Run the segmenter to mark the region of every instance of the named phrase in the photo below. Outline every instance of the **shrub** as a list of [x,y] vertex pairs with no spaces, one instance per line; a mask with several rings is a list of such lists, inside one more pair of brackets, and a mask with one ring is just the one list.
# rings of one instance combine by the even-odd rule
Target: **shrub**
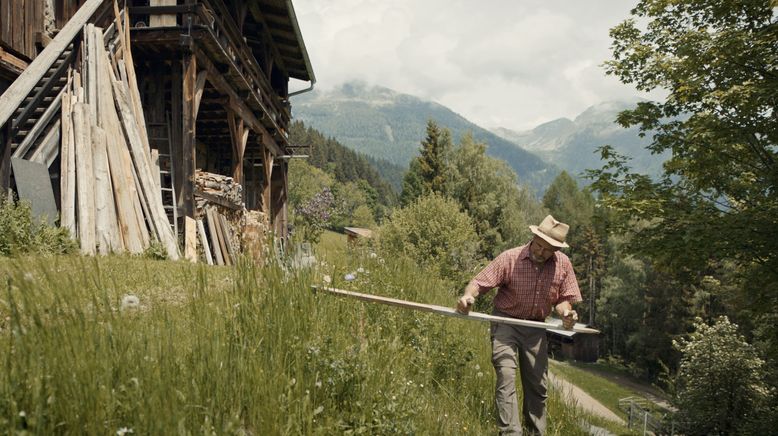
[[0,200],[0,256],[11,256],[29,253],[52,254],[64,254],[74,251],[77,247],[77,243],[71,238],[67,229],[49,226],[44,222],[37,222],[33,219],[30,206],[25,202],[19,202],[2,196]]
[[457,280],[470,273],[476,262],[478,242],[473,223],[469,216],[459,210],[459,203],[436,194],[431,194],[420,198],[408,206],[395,212],[379,230],[377,240],[380,248],[388,255],[406,255],[421,265],[435,267],[443,277]]
[[739,433],[752,422],[761,420],[762,407],[769,394],[761,374],[765,363],[758,356],[753,346],[745,341],[744,337],[737,332],[737,325],[732,323],[725,317],[721,317],[710,327],[698,319],[695,330],[688,339],[677,342],[676,346],[683,354],[678,376],[679,380],[677,403],[681,425],[686,434],[728,434]]

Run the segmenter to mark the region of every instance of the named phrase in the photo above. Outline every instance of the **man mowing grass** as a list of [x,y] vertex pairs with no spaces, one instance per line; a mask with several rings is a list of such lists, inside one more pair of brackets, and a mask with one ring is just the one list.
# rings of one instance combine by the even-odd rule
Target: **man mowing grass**
[[[504,251],[469,282],[457,304],[457,312],[468,314],[476,297],[497,287],[498,291],[494,299],[493,315],[539,321],[544,321],[554,307],[562,318],[565,329],[572,329],[578,317],[571,304],[582,301],[580,290],[569,258],[558,250],[569,246],[565,242],[569,227],[548,215],[539,226],[528,226],[535,236],[528,244]],[[546,333],[544,329],[491,322],[492,361],[496,374],[495,402],[498,414],[497,423],[501,435],[520,435],[522,431],[518,410],[515,379],[516,369],[520,370],[523,392],[523,416],[526,427],[534,434],[544,434],[546,427],[545,403],[547,396],[547,377],[548,361]]]

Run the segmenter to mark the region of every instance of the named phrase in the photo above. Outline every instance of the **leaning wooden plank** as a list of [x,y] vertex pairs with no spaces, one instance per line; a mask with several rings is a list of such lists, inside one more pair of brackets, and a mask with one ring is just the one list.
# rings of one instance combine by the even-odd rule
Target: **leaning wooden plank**
[[[103,46],[98,44],[96,48],[96,60],[98,83],[98,124],[106,131],[107,137],[106,147],[117,213],[117,224],[124,246],[130,253],[139,254],[150,244],[150,238],[143,217],[139,198],[131,168],[131,160],[114,102],[112,84],[113,74],[107,52]],[[100,29],[96,29],[98,37]]]
[[202,220],[197,220],[197,227],[200,240],[204,253],[207,265],[212,265],[214,264],[210,248],[210,245],[206,236],[204,225]]
[[214,209],[212,212],[213,214],[214,220],[219,238],[219,242],[222,255],[222,257],[226,265],[233,265],[232,259],[228,247],[228,236],[225,232],[223,227],[221,223],[221,214]]
[[121,252],[123,249],[118,227],[116,221],[115,203],[111,183],[109,165],[107,153],[107,135],[101,127],[93,126],[92,132],[95,181],[94,189],[95,195],[95,212],[98,252],[102,255],[106,255],[112,252]]
[[232,240],[232,233],[229,225],[226,219],[223,215],[219,214],[218,216],[220,224],[221,224],[222,232],[229,257],[232,264],[236,264],[237,258],[233,245]]
[[49,125],[51,120],[60,112],[62,99],[64,93],[64,89],[57,94],[57,95],[50,105],[26,136],[14,152],[13,157],[20,158],[25,158],[25,157],[36,141]]
[[99,7],[103,4],[105,0],[87,0],[78,10],[43,51],[35,57],[33,61],[0,97],[0,126],[4,125],[11,119],[12,115],[34,88],[43,78],[48,70],[66,49]]
[[73,117],[74,132],[76,139],[76,164],[78,232],[82,255],[95,255],[95,223],[94,180],[91,133],[91,126],[89,122],[89,109],[84,103],[78,103],[74,106]]
[[156,234],[161,243],[165,246],[169,260],[178,260],[179,256],[176,238],[172,231],[163,206],[158,195],[154,190],[153,177],[144,147],[137,129],[137,125],[132,110],[129,105],[129,99],[121,83],[114,80],[113,84],[115,100],[120,109],[119,113],[122,119],[122,124],[128,141],[142,191],[143,198],[148,206],[152,223]]
[[75,177],[75,140],[72,121],[72,102],[71,83],[69,82],[66,88],[67,92],[63,95],[61,116],[62,128],[61,155],[61,186],[60,190],[61,200],[61,219],[60,223],[61,227],[66,228],[70,233],[71,237],[76,238],[75,204],[76,200]]
[[[561,326],[557,324],[497,316],[472,311],[467,315],[459,313],[454,309],[449,307],[427,304],[413,302],[391,298],[320,286],[312,286],[314,290],[343,297],[353,298],[364,301],[389,305],[409,309],[434,313],[442,315],[477,321],[492,322],[543,329],[562,330]],[[595,334],[600,334],[599,330],[581,326],[576,326],[571,330],[576,333]]]
[[206,207],[205,210],[209,231],[210,236],[213,249],[213,253],[216,259],[216,265],[225,265],[225,263],[221,252],[218,233],[216,224],[214,216],[209,207]]
[[197,263],[197,246],[196,248],[197,235],[196,220],[188,216],[184,218],[184,239],[185,243],[184,247],[185,259],[186,259],[193,263]]
[[130,27],[130,17],[127,9],[125,7],[124,12],[124,45],[124,54],[123,59],[126,70],[129,100],[131,109],[132,108],[139,133],[145,152],[150,155],[150,146],[146,128],[144,113],[139,90],[137,86],[137,78],[135,73],[134,62],[131,49]]
[[[85,28],[84,32],[85,50],[86,56],[83,61],[84,67],[85,88],[86,94],[86,102],[90,105],[91,111],[90,115],[93,122],[97,120],[98,102],[98,89],[99,81],[97,71],[97,46],[103,44],[102,36],[97,37],[95,26],[90,22]],[[100,30],[100,35],[103,33]]]
[[49,168],[59,153],[59,147],[61,135],[61,120],[57,120],[53,124],[29,159],[31,161],[41,163]]
[[151,154],[150,152],[151,159],[153,180],[155,185],[155,188],[158,192],[160,197],[160,201],[162,201],[161,180],[160,168],[159,157],[159,149],[151,149]]

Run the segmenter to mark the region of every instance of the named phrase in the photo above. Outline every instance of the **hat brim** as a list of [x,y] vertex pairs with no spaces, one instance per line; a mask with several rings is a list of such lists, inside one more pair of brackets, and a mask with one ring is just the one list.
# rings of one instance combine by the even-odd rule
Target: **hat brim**
[[538,226],[530,225],[529,228],[532,233],[540,237],[553,246],[559,248],[568,248],[569,246],[567,243],[558,241],[552,238],[539,230]]

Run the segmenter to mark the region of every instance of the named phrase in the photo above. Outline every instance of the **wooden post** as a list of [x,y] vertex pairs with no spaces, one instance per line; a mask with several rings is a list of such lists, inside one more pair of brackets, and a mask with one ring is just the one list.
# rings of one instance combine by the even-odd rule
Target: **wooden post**
[[183,55],[183,90],[182,101],[183,105],[182,116],[182,164],[180,168],[182,169],[183,185],[181,189],[183,202],[182,207],[183,215],[194,218],[195,207],[194,194],[196,159],[196,115],[195,98],[197,58],[190,52]]
[[[233,160],[232,177],[239,184],[244,185],[244,178],[243,163],[246,145],[248,140],[249,130],[245,128],[245,124],[243,120],[238,117],[230,108],[228,111],[228,121],[232,145]],[[245,193],[245,185],[244,190]]]
[[60,192],[61,197],[60,204],[61,214],[60,225],[70,232],[71,237],[76,238],[75,206],[76,198],[75,182],[76,184],[75,161],[75,140],[72,121],[72,104],[71,84],[69,80],[67,87],[62,99],[61,113],[62,131],[60,161],[61,166],[60,175],[61,179]]
[[262,195],[263,200],[262,211],[270,221],[271,219],[271,182],[273,163],[274,157],[270,150],[264,145],[262,145],[263,163],[263,175],[264,175]]

